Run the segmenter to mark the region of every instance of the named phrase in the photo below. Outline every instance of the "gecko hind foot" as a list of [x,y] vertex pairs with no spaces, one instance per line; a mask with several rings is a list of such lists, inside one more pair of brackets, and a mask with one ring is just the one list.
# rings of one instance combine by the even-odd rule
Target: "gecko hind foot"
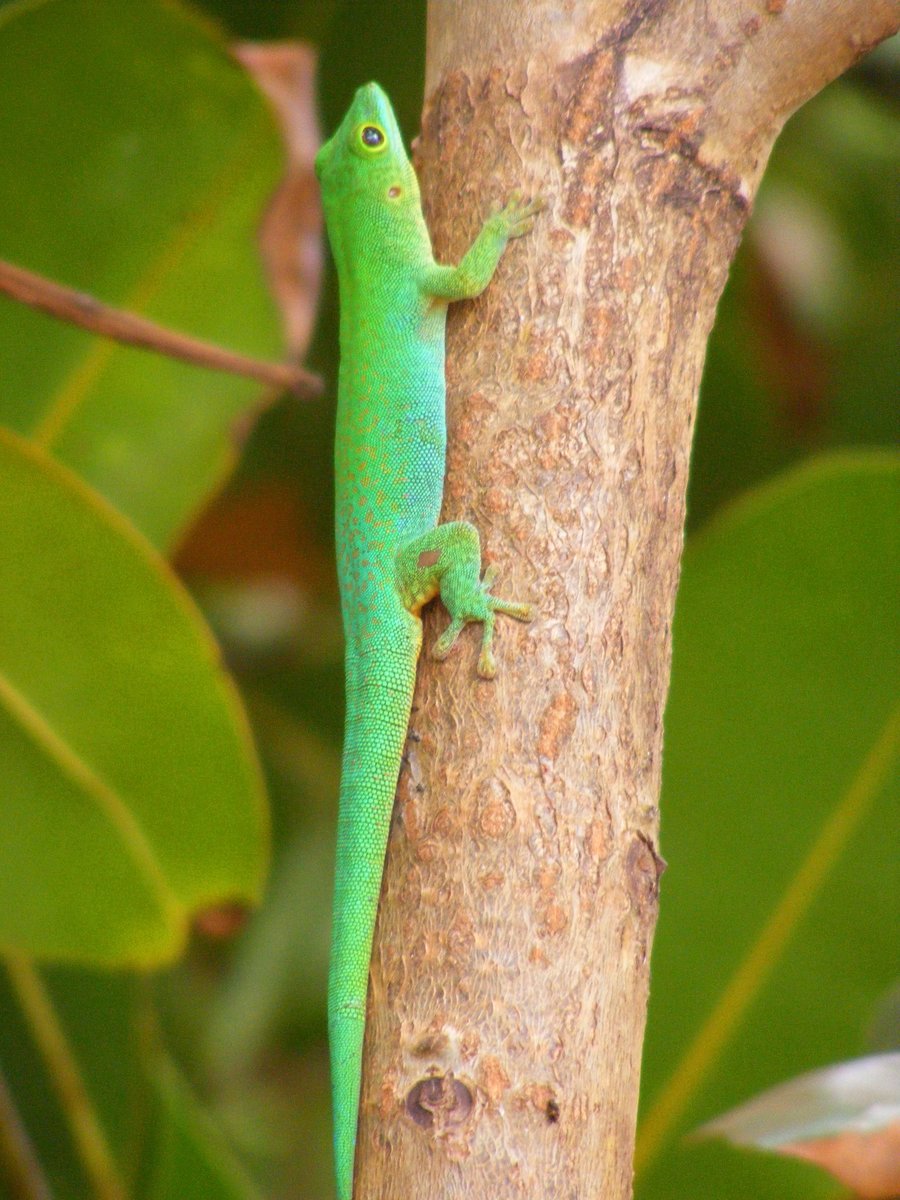
[[438,638],[432,650],[432,657],[440,661],[445,660],[467,623],[481,621],[483,626],[482,643],[477,665],[477,674],[483,679],[494,679],[497,669],[492,647],[494,630],[494,616],[498,612],[523,622],[531,621],[534,614],[533,605],[504,599],[491,595],[487,590],[495,577],[495,569],[488,568],[480,585],[480,602],[474,607],[475,611],[454,615],[449,625]]

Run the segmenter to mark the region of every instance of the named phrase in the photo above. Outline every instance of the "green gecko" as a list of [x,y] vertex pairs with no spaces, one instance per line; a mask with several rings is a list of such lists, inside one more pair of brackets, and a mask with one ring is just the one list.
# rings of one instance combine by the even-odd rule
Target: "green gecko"
[[415,177],[389,99],[375,82],[360,87],[339,129],[317,154],[316,167],[340,289],[340,359],[335,447],[337,560],[346,643],[346,718],[341,781],[328,1002],[337,1192],[339,1200],[351,1200],[370,956],[391,815],[409,718],[422,635],[420,608],[439,593],[451,620],[435,644],[432,655],[443,660],[468,621],[484,624],[478,674],[487,679],[495,674],[492,640],[495,612],[528,621],[531,607],[491,595],[489,571],[482,580],[479,534],[468,522],[438,523],[442,499],[446,448],[444,346],[448,302],[478,296],[489,283],[509,239],[527,233],[541,204],[513,195],[503,210],[492,214],[457,267],[435,262]]

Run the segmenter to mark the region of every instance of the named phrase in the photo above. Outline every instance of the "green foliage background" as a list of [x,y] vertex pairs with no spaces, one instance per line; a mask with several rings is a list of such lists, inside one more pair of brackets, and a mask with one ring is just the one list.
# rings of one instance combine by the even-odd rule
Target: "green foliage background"
[[[895,999],[898,889],[890,779],[897,570],[896,364],[897,176],[896,49],[887,45],[798,113],[778,143],[719,312],[708,358],[692,467],[688,541],[676,622],[672,694],[667,712],[662,848],[666,858],[645,1063],[637,1197],[826,1197],[839,1189],[814,1169],[682,1138],[689,1129],[783,1077],[898,1042]],[[236,547],[222,560],[189,543],[177,560],[220,640],[250,716],[271,802],[271,873],[264,903],[235,937],[217,941],[203,923],[179,963],[149,977],[55,964],[41,970],[130,1193],[142,1197],[325,1197],[331,1188],[324,1005],[331,866],[341,722],[341,644],[331,552],[331,435],[337,316],[334,280],[327,277],[310,362],[331,384],[323,402],[280,401],[259,418],[218,509]],[[223,49],[226,40],[302,37],[317,45],[322,128],[334,127],[357,84],[374,77],[390,92],[407,135],[414,135],[421,98],[425,14],[421,3],[207,0],[193,11],[153,0],[52,0],[0,6],[0,255],[185,330],[261,356],[278,356],[278,324],[254,250],[254,228],[281,166],[278,136],[264,103]],[[173,587],[152,546],[169,553],[235,460],[234,423],[256,409],[254,386],[103,344],[0,298],[0,424],[38,442],[122,510],[147,540],[119,549],[123,582],[153,566],[159,604]],[[0,1065],[56,1195],[67,1200],[91,1195],[9,978],[0,969]],[[211,824],[253,811],[253,756],[235,740],[247,786],[217,799],[214,781],[198,785],[197,802]],[[260,567],[253,516],[262,497],[293,522],[274,540],[290,561],[282,575]],[[104,633],[83,597],[59,615],[58,646],[88,645]],[[251,898],[253,865],[231,856],[227,877],[206,888],[210,898]],[[82,514],[85,552],[102,552],[118,519],[93,503]],[[212,681],[204,713],[226,739],[237,726]],[[56,548],[50,535],[23,540],[18,560],[54,565]],[[159,635],[150,627],[132,665],[137,673],[159,662]],[[211,845],[199,831],[191,848],[199,880],[211,879]],[[167,729],[165,713],[131,723],[148,747]],[[20,873],[14,889],[63,886]],[[177,723],[196,685],[166,705]],[[116,937],[128,914],[114,903],[106,916]],[[201,642],[185,652],[201,672]],[[215,510],[202,527],[216,540]],[[0,943],[13,938],[0,913]]]

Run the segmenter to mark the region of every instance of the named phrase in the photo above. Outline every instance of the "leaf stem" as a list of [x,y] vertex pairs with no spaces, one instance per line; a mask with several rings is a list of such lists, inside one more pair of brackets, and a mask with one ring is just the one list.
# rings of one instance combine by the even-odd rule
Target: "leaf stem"
[[279,389],[288,389],[306,399],[321,394],[323,386],[321,378],[296,365],[258,360],[166,328],[132,313],[107,306],[88,294],[70,288],[0,259],[0,292],[50,315],[99,335],[127,344],[151,350],[203,367],[245,376]]
[[6,966],[15,993],[57,1093],[78,1154],[97,1200],[125,1200],[126,1193],[100,1123],[82,1079],[78,1065],[56,1013],[46,987],[32,961],[23,955],[7,953]]

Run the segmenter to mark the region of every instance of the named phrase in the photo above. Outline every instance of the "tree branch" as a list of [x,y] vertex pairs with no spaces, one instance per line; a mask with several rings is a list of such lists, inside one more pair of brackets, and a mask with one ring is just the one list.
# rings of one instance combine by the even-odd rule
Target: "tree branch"
[[728,163],[732,171],[741,177],[748,194],[755,193],[773,143],[790,115],[879,43],[896,32],[900,21],[899,0],[739,0],[718,0],[717,54],[706,54],[702,69],[717,71],[719,81],[704,132],[703,156],[714,162]]
[[91,296],[42,277],[5,261],[0,261],[0,291],[23,303],[96,334],[127,344],[155,351],[205,368],[246,376],[280,390],[289,390],[304,398],[311,398],[321,394],[323,386],[320,378],[300,367],[285,363],[270,363],[254,359],[165,328],[134,314],[106,306]]
[[487,211],[517,186],[548,201],[530,236],[511,245],[483,298],[451,309],[448,326],[448,467],[443,519],[465,517],[481,528],[486,560],[501,567],[499,594],[536,601],[540,616],[528,629],[497,625],[498,680],[476,684],[472,643],[440,667],[428,660],[437,621],[429,615],[409,745],[388,853],[373,963],[358,1155],[359,1195],[400,1200],[414,1194],[482,1200],[524,1196],[630,1197],[641,1050],[661,862],[657,847],[663,711],[669,679],[670,633],[680,561],[690,445],[707,337],[771,144],[788,113],[890,29],[889,8],[882,0],[604,0],[560,6],[557,0],[432,0],[429,9],[426,104],[418,155],[428,220],[439,261],[458,262]]

